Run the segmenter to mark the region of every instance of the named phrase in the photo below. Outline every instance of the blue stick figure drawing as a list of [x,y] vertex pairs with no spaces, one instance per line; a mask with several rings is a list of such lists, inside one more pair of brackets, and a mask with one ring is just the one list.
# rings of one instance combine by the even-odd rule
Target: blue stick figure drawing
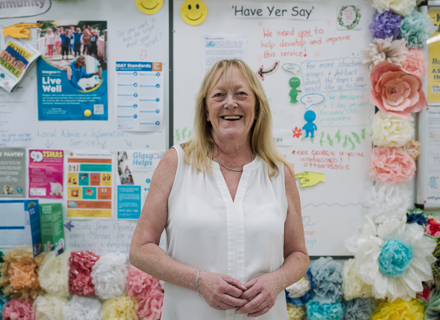
[[430,188],[435,189],[437,188],[437,181],[436,177],[432,176],[430,178]]
[[311,134],[311,138],[314,138],[314,131],[317,130],[317,126],[312,122],[316,119],[316,115],[314,111],[310,110],[309,110],[304,114],[304,118],[307,122],[303,127],[302,129],[306,131],[305,139],[309,137],[309,133]]

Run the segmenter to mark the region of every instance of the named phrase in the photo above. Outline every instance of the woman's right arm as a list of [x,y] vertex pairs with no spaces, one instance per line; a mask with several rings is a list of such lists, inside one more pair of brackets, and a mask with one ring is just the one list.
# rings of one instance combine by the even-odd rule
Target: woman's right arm
[[[177,151],[173,148],[165,153],[154,173],[146,200],[132,238],[130,249],[130,262],[139,269],[161,280],[196,291],[196,277],[198,269],[179,262],[175,260],[162,250],[159,246],[160,237],[166,225],[168,216],[168,198],[172,188],[177,169],[178,160]],[[245,289],[239,281],[228,276],[215,273],[199,272],[199,291],[211,307],[220,310],[232,309],[243,305],[248,301],[239,298]]]

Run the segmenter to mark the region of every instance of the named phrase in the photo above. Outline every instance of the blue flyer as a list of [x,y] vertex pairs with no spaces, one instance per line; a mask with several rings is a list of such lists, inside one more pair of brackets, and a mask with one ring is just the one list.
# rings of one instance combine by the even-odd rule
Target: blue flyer
[[42,54],[37,63],[38,119],[42,121],[77,120],[108,120],[107,64],[107,39],[106,35],[107,21],[38,21],[44,25],[37,38],[37,49]]

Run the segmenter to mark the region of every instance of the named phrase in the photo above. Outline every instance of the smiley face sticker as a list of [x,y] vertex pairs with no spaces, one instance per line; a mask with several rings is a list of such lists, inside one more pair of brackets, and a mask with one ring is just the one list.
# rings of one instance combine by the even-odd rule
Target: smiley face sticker
[[162,8],[163,4],[163,0],[135,0],[137,8],[143,13],[146,14],[151,15],[156,13]]
[[204,2],[200,0],[187,0],[182,4],[181,11],[181,15],[183,20],[187,23],[191,25],[198,25],[202,23],[206,18],[208,11],[206,6]]

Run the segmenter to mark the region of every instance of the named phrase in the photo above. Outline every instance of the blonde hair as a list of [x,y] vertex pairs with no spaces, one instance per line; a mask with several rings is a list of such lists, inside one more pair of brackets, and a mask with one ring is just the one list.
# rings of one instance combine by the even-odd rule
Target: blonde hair
[[[190,165],[194,165],[198,171],[212,172],[211,159],[215,144],[212,134],[212,124],[206,120],[206,98],[209,91],[219,80],[226,72],[229,68],[234,67],[238,68],[241,72],[256,98],[256,113],[257,117],[251,129],[250,147],[252,152],[262,158],[267,163],[269,176],[271,178],[279,173],[277,164],[284,164],[293,174],[293,170],[291,166],[281,155],[276,148],[272,134],[272,119],[270,106],[261,83],[247,64],[240,60],[236,59],[232,60],[223,60],[215,63],[205,76],[196,99],[196,105],[193,135],[188,142],[182,145],[184,152],[184,158],[186,163]],[[217,74],[218,69],[222,71]]]

